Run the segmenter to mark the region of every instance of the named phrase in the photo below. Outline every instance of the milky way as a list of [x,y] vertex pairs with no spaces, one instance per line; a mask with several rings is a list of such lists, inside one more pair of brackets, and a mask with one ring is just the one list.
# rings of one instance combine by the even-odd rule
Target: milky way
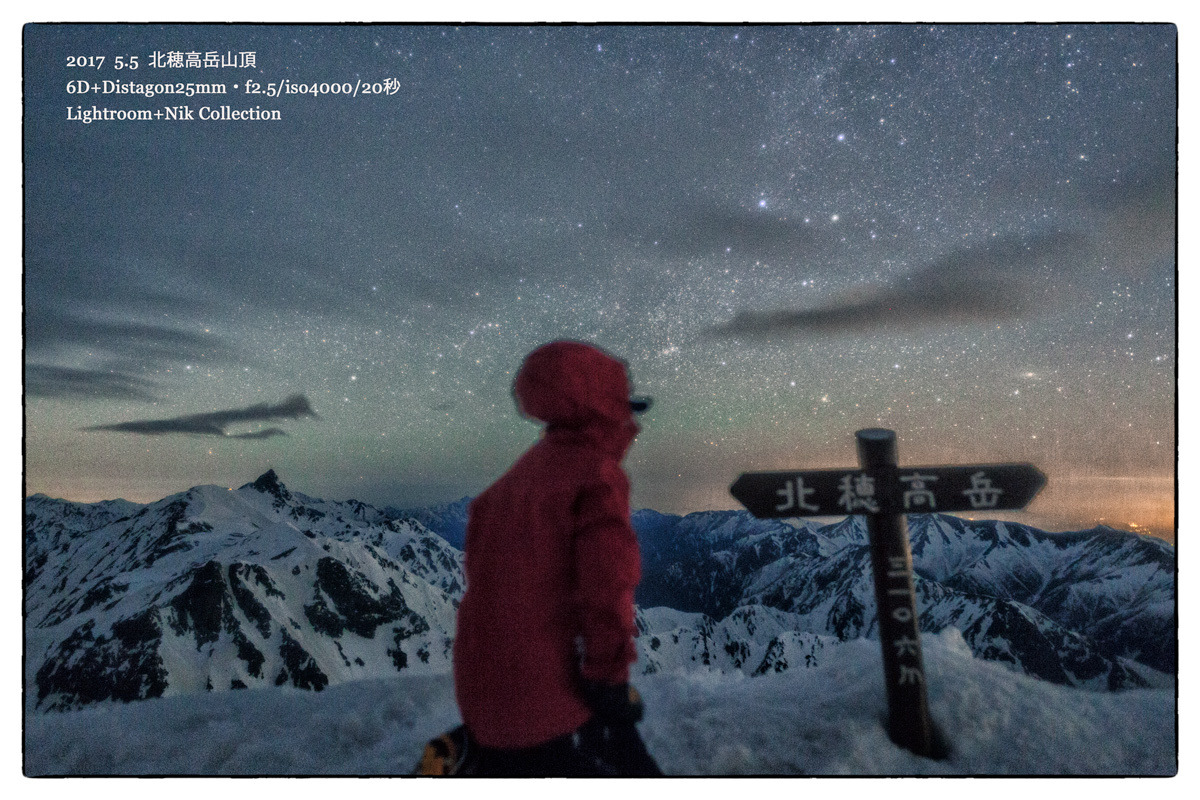
[[[1176,28],[1165,25],[841,26],[793,27],[34,26],[25,29],[26,490],[76,499],[155,499],[197,484],[241,485],[272,466],[287,484],[310,495],[405,506],[456,499],[484,489],[538,434],[514,413],[509,386],[524,354],[552,338],[590,339],[628,360],[637,390],[656,398],[627,462],[637,505],[676,513],[736,506],[727,489],[741,471],[851,465],[857,428],[896,429],[902,464],[1033,461],[1051,481],[1024,519],[1055,530],[1106,524],[1171,537],[1174,513]],[[128,424],[276,404],[302,393],[319,416],[248,424],[220,435],[141,435]],[[67,93],[73,81],[223,83],[227,94]],[[81,111],[186,108],[194,119],[77,119]],[[202,119],[201,109],[279,110],[279,120]],[[267,94],[267,86],[311,87],[352,85],[356,92]],[[68,66],[68,57],[106,56],[100,68]],[[204,67],[207,53],[230,54],[231,67]],[[138,56],[139,70],[114,70],[116,57]],[[152,65],[178,52],[185,66]]]

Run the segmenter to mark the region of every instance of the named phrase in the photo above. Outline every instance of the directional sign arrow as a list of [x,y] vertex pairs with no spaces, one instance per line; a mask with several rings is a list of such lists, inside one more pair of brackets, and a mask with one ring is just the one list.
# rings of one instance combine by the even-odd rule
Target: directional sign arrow
[[822,470],[797,472],[757,472],[741,474],[730,488],[731,494],[757,518],[812,516],[831,516],[848,513],[838,502],[843,492],[839,487],[848,477],[853,485],[854,477],[860,477],[865,474],[858,470]]
[[731,494],[758,518],[821,516],[882,513],[916,513],[1018,509],[1025,507],[1046,483],[1046,476],[1032,464],[983,464],[970,465],[901,467],[882,473],[857,469],[743,473],[730,487]]

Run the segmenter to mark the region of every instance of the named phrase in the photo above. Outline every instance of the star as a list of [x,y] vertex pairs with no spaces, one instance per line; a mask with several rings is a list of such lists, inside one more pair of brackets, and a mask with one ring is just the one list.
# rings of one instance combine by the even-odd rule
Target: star
[[[861,427],[895,427],[911,458],[1034,460],[1063,481],[1141,470],[1173,486],[1175,307],[1174,218],[1158,209],[1174,188],[1177,42],[1170,26],[1096,25],[1067,42],[1063,28],[1036,24],[1008,27],[828,26],[756,28],[751,37],[683,26],[252,28],[260,82],[337,74],[395,80],[397,92],[373,98],[280,96],[271,99],[294,123],[283,140],[208,128],[166,138],[154,125],[127,126],[101,151],[96,137],[115,127],[62,120],[58,73],[34,64],[27,73],[26,336],[28,491],[64,487],[110,496],[167,484],[182,489],[217,470],[242,483],[264,450],[215,444],[207,465],[183,445],[113,455],[75,429],[140,404],[160,404],[153,418],[250,405],[285,383],[331,406],[319,452],[300,436],[269,441],[287,480],[315,496],[346,497],[359,473],[384,505],[419,506],[411,486],[438,486],[445,501],[482,491],[522,449],[510,387],[526,353],[552,338],[592,339],[626,361],[637,387],[662,398],[627,460],[636,506],[674,513],[730,507],[729,475],[801,454],[839,464],[839,442]],[[103,26],[28,30],[29,51],[104,50],[114,41]],[[756,340],[708,335],[743,313],[813,322]],[[162,50],[149,28],[120,27],[122,45]],[[389,438],[391,454],[359,453],[354,429]],[[1063,258],[1042,258],[1036,243],[1058,235],[1077,237]],[[473,454],[443,460],[416,479],[414,453]],[[727,441],[696,471],[696,454],[717,428]],[[359,385],[352,364],[386,372]],[[355,414],[335,401],[353,382]],[[959,269],[949,287],[920,283]],[[348,121],[381,136],[344,136]],[[998,270],[995,282],[975,281],[980,268]],[[453,395],[457,409],[430,411]],[[378,61],[403,59],[399,74]],[[130,108],[155,105],[129,95]]]

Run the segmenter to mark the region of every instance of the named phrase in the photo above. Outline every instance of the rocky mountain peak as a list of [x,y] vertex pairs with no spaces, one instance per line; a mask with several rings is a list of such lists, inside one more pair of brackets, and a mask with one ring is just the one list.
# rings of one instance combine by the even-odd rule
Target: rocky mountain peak
[[247,484],[240,488],[252,488],[262,493],[271,495],[281,500],[289,498],[290,494],[286,488],[282,483],[273,469],[269,469],[253,482]]

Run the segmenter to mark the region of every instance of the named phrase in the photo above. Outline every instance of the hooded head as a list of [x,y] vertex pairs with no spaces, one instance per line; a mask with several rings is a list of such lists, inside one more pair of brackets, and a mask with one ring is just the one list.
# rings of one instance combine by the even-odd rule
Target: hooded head
[[623,425],[632,421],[629,380],[626,364],[598,347],[578,341],[555,341],[537,348],[525,358],[514,383],[513,391],[520,413],[554,426],[581,427],[597,424]]

